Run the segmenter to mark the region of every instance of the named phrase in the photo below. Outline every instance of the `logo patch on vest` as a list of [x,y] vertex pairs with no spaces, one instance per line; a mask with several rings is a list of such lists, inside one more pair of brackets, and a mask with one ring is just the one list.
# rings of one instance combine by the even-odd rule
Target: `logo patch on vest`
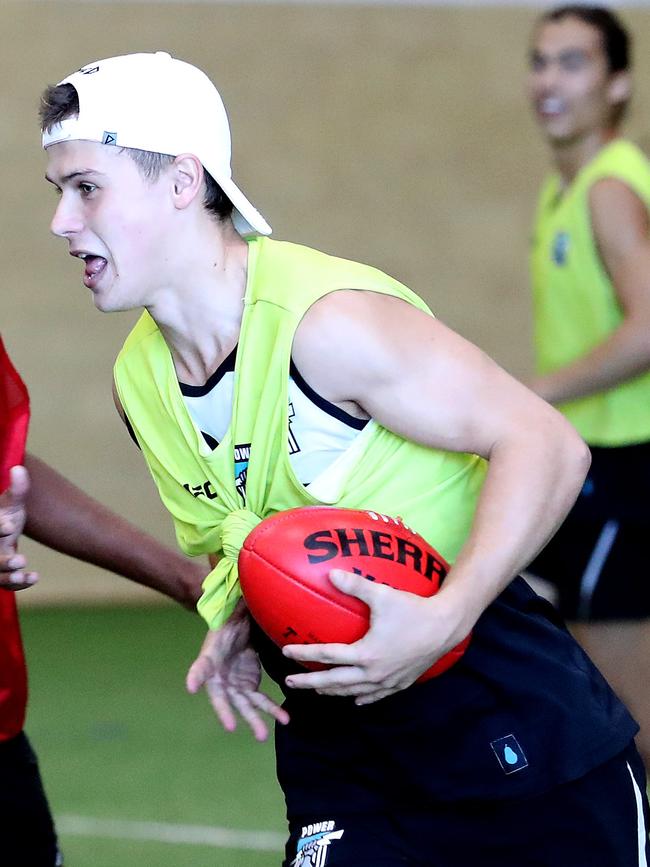
[[316,822],[302,827],[301,836],[297,845],[297,856],[291,863],[292,867],[325,867],[330,847],[334,842],[340,840],[344,833],[343,829],[335,830],[335,823],[332,819],[320,822]]
[[245,499],[247,473],[251,449],[251,443],[235,445],[234,450],[234,459],[235,465],[234,469],[235,479],[235,485],[238,492],[242,499]]
[[523,750],[514,735],[511,734],[496,740],[492,741],[490,745],[504,773],[508,775],[528,767],[528,762]]
[[552,252],[552,261],[559,266],[564,266],[567,262],[570,245],[570,237],[568,233],[564,231],[560,231],[556,233],[553,241]]

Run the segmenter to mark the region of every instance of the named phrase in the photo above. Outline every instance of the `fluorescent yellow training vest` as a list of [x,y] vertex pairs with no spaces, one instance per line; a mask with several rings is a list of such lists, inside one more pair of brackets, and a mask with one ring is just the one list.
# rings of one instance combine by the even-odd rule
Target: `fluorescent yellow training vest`
[[[539,374],[545,374],[567,365],[591,350],[619,326],[623,316],[614,288],[602,264],[592,231],[588,197],[590,187],[601,178],[616,178],[628,185],[650,209],[650,164],[638,148],[626,140],[615,140],[603,149],[577,176],[569,188],[562,192],[559,175],[549,176],[542,189],[538,206],[531,262],[535,328],[536,364]],[[617,446],[650,440],[650,373],[645,373],[614,388],[560,405],[560,409],[589,444],[597,446]]]
[[[218,628],[230,615],[240,595],[236,565],[238,552],[247,533],[264,517],[292,507],[319,503],[296,478],[290,465],[288,447],[288,387],[293,333],[307,309],[319,298],[338,289],[368,290],[399,297],[427,312],[426,304],[407,288],[376,269],[288,243],[258,238],[249,241],[248,273],[242,324],[236,360],[231,427],[215,451],[209,448],[191,420],[182,397],[169,350],[153,319],[145,311],[129,336],[115,363],[116,388],[165,506],[172,515],[179,544],[190,555],[215,553],[223,558],[205,580],[198,609],[212,628]],[[468,534],[485,473],[485,462],[477,456],[425,448],[401,438],[371,420],[346,452],[339,457],[329,471],[327,503],[401,516],[407,524],[424,535],[448,561],[454,561]]]

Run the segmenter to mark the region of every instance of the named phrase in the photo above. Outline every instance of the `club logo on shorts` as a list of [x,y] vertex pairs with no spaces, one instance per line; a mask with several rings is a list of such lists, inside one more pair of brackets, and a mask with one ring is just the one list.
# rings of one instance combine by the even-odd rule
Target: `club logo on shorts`
[[320,822],[316,822],[302,827],[301,836],[297,845],[297,856],[291,863],[293,867],[325,867],[329,851],[329,847],[343,836],[344,830],[335,830],[335,823],[332,819]]
[[511,734],[496,740],[492,741],[490,745],[504,773],[508,775],[528,767],[528,762],[523,750],[514,735]]

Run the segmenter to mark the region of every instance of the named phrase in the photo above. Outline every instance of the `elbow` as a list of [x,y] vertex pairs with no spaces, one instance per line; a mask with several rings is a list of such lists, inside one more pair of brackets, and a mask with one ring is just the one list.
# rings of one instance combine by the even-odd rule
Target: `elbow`
[[577,439],[578,441],[575,447],[576,453],[576,471],[580,481],[580,487],[582,487],[590,467],[592,458],[590,449],[585,441],[577,434]]
[[560,452],[562,457],[558,462],[560,477],[566,481],[567,487],[571,489],[570,493],[576,497],[581,489],[591,464],[591,453],[587,444],[576,430],[563,416],[559,416],[560,442]]

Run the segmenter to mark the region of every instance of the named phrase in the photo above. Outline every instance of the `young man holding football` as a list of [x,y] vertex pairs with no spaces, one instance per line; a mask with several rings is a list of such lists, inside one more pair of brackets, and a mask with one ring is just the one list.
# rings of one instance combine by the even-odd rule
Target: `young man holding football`
[[[462,866],[530,863],[615,866],[645,863],[645,776],[632,742],[637,726],[569,635],[553,619],[553,610],[516,576],[553,534],[580,490],[589,462],[587,448],[558,413],[433,317],[420,299],[404,286],[373,268],[267,238],[271,228],[231,180],[229,125],[217,90],[200,71],[163,53],[130,55],[92,63],[44,93],[41,116],[48,179],[61,193],[51,228],[84,263],[84,281],[100,311],[146,308],[115,363],[117,405],[141,449],[187,554],[212,554],[214,565],[198,607],[210,626],[203,650],[187,677],[191,692],[205,684],[221,721],[230,730],[239,712],[259,738],[266,736],[265,711],[281,723],[276,732],[278,775],[286,796],[290,833],[285,864]],[[416,598],[349,573],[332,573],[333,584],[368,603],[372,616],[368,635],[353,645],[275,647],[249,619],[237,585],[236,556],[247,533],[267,514],[318,502],[400,516],[453,564],[440,593],[431,599]],[[463,659],[442,676],[412,687],[417,677],[472,631],[472,641]],[[283,709],[259,692],[259,659],[286,693]],[[299,660],[327,663],[326,671],[304,672]]]

